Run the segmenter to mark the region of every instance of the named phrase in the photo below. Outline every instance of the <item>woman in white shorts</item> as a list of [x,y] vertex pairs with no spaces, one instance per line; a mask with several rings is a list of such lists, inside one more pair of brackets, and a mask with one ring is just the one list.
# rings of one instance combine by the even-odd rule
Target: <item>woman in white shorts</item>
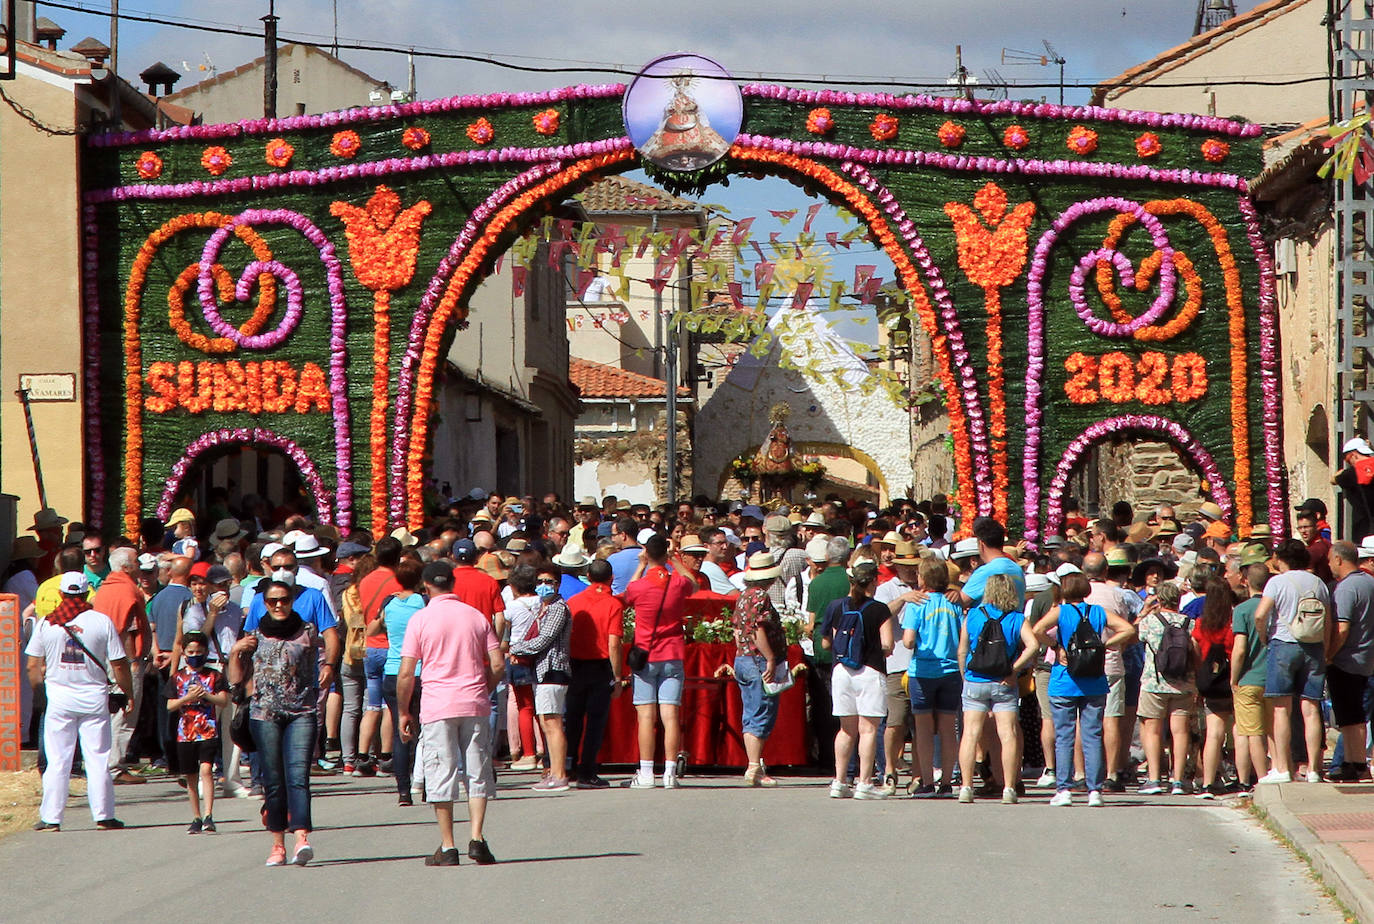
[[[831,798],[883,799],[886,794],[872,782],[879,724],[887,716],[886,659],[894,645],[889,609],[871,598],[877,579],[877,565],[870,561],[860,561],[851,568],[851,590],[849,595],[834,601],[827,608],[821,625],[822,647],[833,651],[835,659],[832,680],[833,715],[841,722],[835,745],[836,775],[830,786]],[[859,757],[859,781],[851,787],[847,779],[847,768],[857,740]]]

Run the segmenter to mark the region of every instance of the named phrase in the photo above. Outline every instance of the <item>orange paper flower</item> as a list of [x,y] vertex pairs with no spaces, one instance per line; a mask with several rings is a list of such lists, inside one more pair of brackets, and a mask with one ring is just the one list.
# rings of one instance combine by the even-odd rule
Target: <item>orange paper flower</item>
[[1003,135],[1003,144],[1008,148],[1019,151],[1027,147],[1030,142],[1030,137],[1027,131],[1021,126],[1017,124],[1013,124],[1005,129]]
[[1157,156],[1162,150],[1162,145],[1158,136],[1150,132],[1145,132],[1135,139],[1135,149],[1140,158],[1151,158]]
[[404,147],[414,151],[421,150],[429,146],[431,139],[429,132],[424,128],[417,126],[411,126],[404,130],[401,141]]
[[549,108],[533,115],[532,120],[533,126],[536,132],[542,135],[553,135],[558,131],[560,124],[560,115],[557,109]]
[[161,175],[163,168],[163,162],[159,155],[152,151],[146,151],[139,155],[136,164],[136,169],[139,176],[145,179],[154,179]]
[[1214,138],[1205,141],[1201,144],[1200,149],[1205,159],[1212,163],[1221,163],[1228,157],[1230,150],[1229,144],[1222,140]]
[[267,142],[265,148],[265,160],[270,166],[278,168],[286,167],[290,162],[294,154],[294,147],[282,138],[274,138]]
[[887,114],[878,114],[868,128],[876,141],[889,141],[897,136],[899,127],[899,120],[894,116]]
[[223,146],[210,146],[203,151],[200,161],[203,167],[213,176],[223,175],[233,162],[233,158]]
[[352,130],[344,130],[338,132],[333,136],[330,147],[331,153],[338,157],[349,158],[355,157],[361,148],[361,139],[357,132]]
[[1096,150],[1098,145],[1098,132],[1079,124],[1070,131],[1066,143],[1069,150],[1074,153],[1083,156],[1090,154]]
[[835,123],[830,110],[822,106],[811,110],[808,115],[806,123],[806,130],[813,134],[824,135],[833,130]]
[[466,134],[472,142],[478,145],[484,145],[490,143],[494,137],[494,129],[490,121],[486,117],[481,117],[466,128]]
[[961,146],[966,136],[966,131],[963,126],[951,121],[945,121],[937,131],[937,136],[942,145],[949,148],[957,148]]

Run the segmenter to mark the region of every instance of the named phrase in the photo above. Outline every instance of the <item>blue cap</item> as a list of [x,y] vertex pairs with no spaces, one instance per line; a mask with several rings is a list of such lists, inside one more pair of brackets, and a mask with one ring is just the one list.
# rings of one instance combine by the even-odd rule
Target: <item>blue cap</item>
[[762,541],[755,540],[749,543],[745,549],[745,554],[746,558],[761,551],[768,551],[768,546]]
[[476,545],[471,539],[460,539],[454,543],[452,550],[452,554],[456,561],[471,561],[476,559],[478,552]]
[[610,522],[601,522],[597,528],[597,538],[610,538],[612,533],[612,528],[613,524]]
[[759,520],[761,522],[765,519],[766,515],[762,508],[756,505],[746,505],[740,511],[741,517],[747,517]]

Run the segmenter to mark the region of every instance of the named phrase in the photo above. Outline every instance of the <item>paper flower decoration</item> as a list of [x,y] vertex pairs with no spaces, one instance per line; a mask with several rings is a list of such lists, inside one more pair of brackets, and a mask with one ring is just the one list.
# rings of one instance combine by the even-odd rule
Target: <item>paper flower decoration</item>
[[1085,156],[1095,151],[1098,145],[1098,136],[1097,132],[1082,125],[1078,125],[1071,130],[1067,139],[1067,147],[1073,153]]
[[1200,148],[1204,158],[1210,163],[1221,163],[1229,156],[1230,147],[1228,143],[1219,139],[1213,138],[1203,142]]
[[345,130],[336,133],[333,137],[330,147],[331,153],[338,157],[353,158],[359,152],[361,145],[361,140],[357,132],[352,130]]
[[427,130],[418,126],[412,126],[405,129],[401,139],[403,146],[413,151],[421,150],[430,145],[431,137]]
[[490,143],[494,137],[494,128],[488,119],[483,116],[467,127],[466,134],[473,143],[483,145]]
[[535,131],[542,135],[553,135],[558,131],[560,124],[560,114],[555,108],[548,108],[532,116],[532,121]]
[[159,155],[151,151],[145,151],[137,158],[136,169],[139,176],[145,179],[154,179],[161,175],[163,167],[163,162]]
[[226,149],[220,146],[210,146],[205,149],[201,157],[201,164],[211,175],[216,176],[222,175],[229,167],[233,161],[232,157]]
[[1013,124],[1005,129],[1003,136],[1003,144],[1010,149],[1020,151],[1027,147],[1030,142],[1030,137],[1026,130],[1021,126],[1017,124]]
[[812,134],[825,135],[834,129],[835,123],[830,110],[822,107],[813,109],[809,112],[806,123],[806,130]]
[[876,141],[890,141],[898,135],[899,121],[896,117],[886,114],[878,114],[868,128]]
[[1135,141],[1135,148],[1138,156],[1142,158],[1151,158],[1156,156],[1163,150],[1159,137],[1151,132],[1144,132]]
[[275,138],[266,142],[265,153],[265,160],[270,166],[282,168],[288,165],[294,154],[294,147],[283,139]]
[[951,121],[945,121],[937,131],[937,136],[942,145],[949,148],[957,148],[961,146],[966,136],[966,131],[963,126]]

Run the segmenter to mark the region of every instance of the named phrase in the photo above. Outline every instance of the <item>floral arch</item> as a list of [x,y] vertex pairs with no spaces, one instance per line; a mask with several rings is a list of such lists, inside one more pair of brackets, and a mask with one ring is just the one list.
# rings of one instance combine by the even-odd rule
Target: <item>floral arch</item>
[[[88,520],[127,523],[151,508],[199,440],[267,429],[296,445],[312,465],[317,504],[341,526],[415,524],[422,518],[436,363],[465,320],[469,293],[515,236],[540,220],[547,205],[599,177],[642,165],[620,122],[621,85],[438,100],[331,114],[92,137],[85,175]],[[1154,416],[1206,450],[1242,531],[1262,520],[1282,534],[1286,514],[1278,429],[1277,333],[1269,267],[1246,183],[1259,167],[1258,127],[1204,116],[744,86],[744,126],[725,159],[697,174],[659,177],[684,189],[733,175],[780,174],[805,184],[859,215],[897,268],[913,319],[931,335],[937,377],[948,408],[961,509],[999,515],[1036,541],[1051,524],[1055,479],[1081,434]]]

